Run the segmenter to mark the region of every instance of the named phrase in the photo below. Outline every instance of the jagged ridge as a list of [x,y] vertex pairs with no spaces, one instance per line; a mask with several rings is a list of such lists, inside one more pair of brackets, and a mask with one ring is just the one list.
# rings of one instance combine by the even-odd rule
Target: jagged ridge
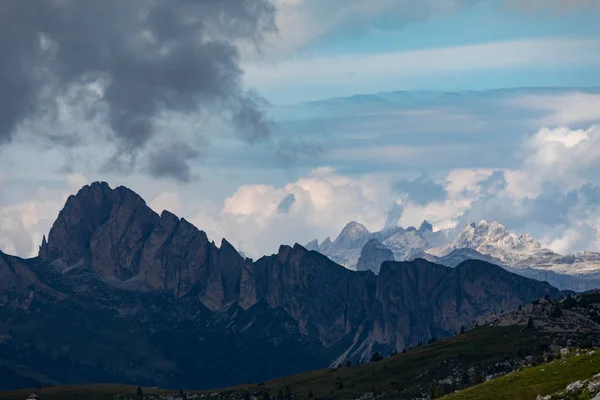
[[[0,331],[16,341],[25,340],[31,343],[50,341],[50,348],[65,349],[60,356],[78,363],[90,363],[86,348],[95,348],[93,343],[112,343],[111,348],[124,346],[135,353],[135,347],[125,343],[134,331],[144,352],[158,356],[138,367],[122,367],[118,357],[98,356],[114,371],[121,371],[120,380],[134,382],[133,376],[143,376],[155,383],[186,386],[221,386],[298,372],[350,359],[367,359],[375,349],[388,353],[431,338],[448,336],[484,312],[510,309],[546,294],[556,295],[558,291],[547,284],[523,278],[486,263],[468,262],[452,269],[422,260],[384,263],[379,274],[349,271],[316,251],[310,251],[299,245],[281,246],[277,254],[263,257],[255,262],[244,258],[224,239],[219,248],[194,226],[168,212],[155,214],[136,193],[122,187],[111,189],[106,183],[93,183],[69,198],[42,246],[38,259],[21,261],[9,256],[0,257],[0,276],[7,277],[0,295],[21,301],[5,303]],[[42,348],[35,347],[27,352],[32,358],[45,361],[28,365],[36,372],[55,382],[68,383],[86,369],[59,368]],[[22,326],[37,327],[39,312],[46,316],[45,326],[59,326],[62,331],[74,333],[102,314],[102,326],[110,327],[108,331],[96,330],[68,340],[80,342],[78,348],[60,335],[51,336],[48,328],[21,330]],[[106,378],[94,369],[92,381]],[[16,348],[10,357],[25,357]],[[210,365],[196,362],[207,357],[212,360]],[[18,340],[11,331],[21,332]]]

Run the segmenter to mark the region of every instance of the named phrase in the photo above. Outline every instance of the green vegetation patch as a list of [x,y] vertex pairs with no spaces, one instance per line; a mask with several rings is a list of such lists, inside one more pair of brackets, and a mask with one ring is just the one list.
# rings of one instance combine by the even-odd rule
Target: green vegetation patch
[[[535,400],[538,395],[545,396],[564,390],[568,385],[574,382],[589,379],[600,372],[600,351],[595,351],[592,355],[586,354],[565,359],[558,359],[550,363],[524,369],[506,376],[491,380],[479,385],[454,393],[442,398],[446,400],[484,400],[491,399],[498,400],[531,399]],[[584,397],[573,397],[577,399],[584,400]]]

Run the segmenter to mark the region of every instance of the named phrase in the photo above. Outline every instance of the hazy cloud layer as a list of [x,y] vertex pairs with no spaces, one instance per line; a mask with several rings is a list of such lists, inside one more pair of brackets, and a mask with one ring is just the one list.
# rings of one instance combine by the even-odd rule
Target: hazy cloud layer
[[[8,0],[0,2],[0,82],[0,144],[16,139],[21,126],[34,119],[57,120],[65,108],[60,99],[71,98],[72,110],[84,112],[79,119],[90,120],[103,113],[100,119],[109,129],[82,130],[68,134],[53,132],[51,127],[27,132],[38,140],[43,137],[54,145],[70,147],[106,135],[105,139],[114,146],[114,155],[110,164],[114,168],[132,168],[140,154],[148,150],[156,135],[169,137],[173,133],[156,130],[155,119],[164,111],[198,115],[221,114],[242,140],[253,143],[268,139],[270,128],[257,95],[244,89],[236,41],[245,40],[257,46],[266,32],[274,30],[274,6],[267,0],[175,0],[167,2],[156,0],[61,0],[35,1]],[[156,176],[170,176],[183,181],[190,180],[189,162],[201,153],[192,137],[171,144],[162,157],[148,156],[147,171]],[[201,127],[194,135],[211,134]]]
[[[312,44],[321,40],[329,40],[345,36],[357,37],[375,30],[399,30],[412,23],[423,23],[432,18],[447,17],[485,2],[484,0],[425,0],[419,1],[405,0],[273,0],[277,8],[276,22],[279,29],[276,33],[268,35],[268,50],[275,59],[281,58],[296,52],[306,50]],[[503,0],[498,2],[504,11],[522,13],[563,14],[582,9],[596,10],[600,9],[600,2],[595,0]]]

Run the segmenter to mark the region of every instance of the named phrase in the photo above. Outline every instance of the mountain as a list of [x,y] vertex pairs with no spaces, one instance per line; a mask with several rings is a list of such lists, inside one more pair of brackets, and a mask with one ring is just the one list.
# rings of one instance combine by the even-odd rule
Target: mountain
[[426,219],[421,225],[417,231],[420,236],[425,240],[430,247],[436,247],[442,245],[446,242],[447,238],[445,232],[440,230],[434,232],[432,224],[431,225]]
[[419,228],[411,227],[406,229],[396,226],[387,227],[380,231],[371,233],[361,224],[353,221],[347,224],[342,230],[336,239],[331,243],[328,237],[320,246],[316,239],[305,245],[307,249],[318,251],[327,256],[335,262],[353,270],[357,269],[358,262],[364,247],[370,239],[375,239],[391,250],[395,260],[402,261],[412,260],[423,256],[425,250],[445,243],[446,239],[445,233],[441,231],[433,232],[433,226],[425,220]]
[[463,231],[452,241],[439,247],[428,250],[428,253],[435,256],[444,256],[457,249],[466,248],[474,249],[481,253],[489,255],[509,265],[514,265],[528,258],[533,256],[537,257],[554,254],[550,250],[541,248],[541,244],[525,234],[518,236],[508,231],[506,227],[496,222],[489,223],[484,220],[478,223],[472,222],[468,223]]
[[395,234],[384,241],[383,244],[392,250],[394,257],[398,260],[405,261],[414,259],[422,256],[423,252],[430,247],[429,243],[421,236],[417,230],[409,229],[404,232]]
[[525,234],[517,236],[500,224],[496,222],[489,223],[482,221],[478,223],[471,222],[467,224],[462,232],[452,241],[436,248],[428,249],[423,257],[432,261],[449,266],[456,265],[462,261],[473,258],[487,261],[499,265],[512,272],[528,277],[548,282],[562,290],[585,291],[600,288],[600,253],[586,251],[576,255],[568,255],[564,256],[547,249],[542,248],[541,244]]
[[[168,212],[154,213],[138,195],[125,187],[110,188],[107,183],[95,182],[69,197],[34,259],[24,260],[0,252],[0,375],[11,378],[2,382],[2,389],[33,385],[108,381],[168,387],[220,387],[292,374],[349,360],[368,360],[374,351],[389,353],[435,337],[447,337],[483,313],[511,309],[547,294],[558,296],[558,290],[545,283],[523,278],[494,265],[478,261],[467,261],[452,269],[422,260],[383,263],[379,273],[350,271],[317,252],[298,245],[280,247],[278,253],[254,261],[244,258],[224,239],[218,247],[202,230]],[[347,232],[350,239],[336,242],[355,245],[364,241],[364,230],[357,226]]]
[[346,225],[335,240],[331,244],[328,248],[332,250],[362,248],[371,237],[371,233],[367,230],[365,226],[359,223],[352,221]]
[[376,273],[379,273],[380,267],[383,262],[390,261],[395,261],[392,251],[379,241],[373,238],[368,241],[363,247],[361,251],[361,255],[358,261],[357,267],[357,271],[363,271],[370,270]]
[[326,238],[323,244],[317,249],[330,257],[329,258],[337,263],[349,267],[347,268],[355,269],[357,263],[363,246],[368,242],[371,237],[371,233],[367,230],[365,226],[359,223],[352,221],[345,226],[335,240],[329,244]]

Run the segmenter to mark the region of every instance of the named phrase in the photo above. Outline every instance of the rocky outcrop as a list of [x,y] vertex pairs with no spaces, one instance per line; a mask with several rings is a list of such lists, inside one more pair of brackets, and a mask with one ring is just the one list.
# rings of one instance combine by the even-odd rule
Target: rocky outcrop
[[395,261],[392,251],[376,239],[370,239],[363,248],[357,266],[357,271],[363,271],[370,270],[375,273],[379,273],[381,264],[386,261]]
[[[378,316],[374,330],[374,339],[379,342],[394,343],[396,348],[400,349],[413,345],[419,341],[424,342],[433,337],[439,338],[449,336],[474,319],[472,315],[482,315],[487,312],[515,309],[532,298],[537,298],[549,288],[548,284],[527,279],[504,271],[501,267],[475,260],[467,261],[452,269],[420,259],[411,262],[387,262],[382,265],[377,284],[377,296],[379,307]],[[557,290],[551,290],[548,294],[557,295]]]

